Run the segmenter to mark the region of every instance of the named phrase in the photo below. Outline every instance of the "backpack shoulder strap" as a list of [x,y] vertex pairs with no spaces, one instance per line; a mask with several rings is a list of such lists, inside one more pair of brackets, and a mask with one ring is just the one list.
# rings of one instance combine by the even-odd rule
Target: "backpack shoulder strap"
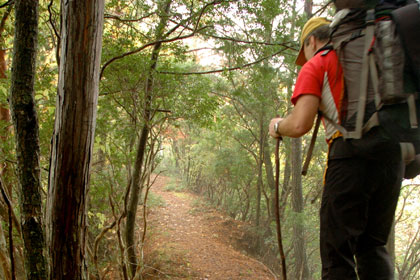
[[360,93],[358,103],[355,131],[349,132],[349,137],[355,139],[359,139],[362,137],[363,127],[363,122],[365,114],[366,102],[367,98],[370,62],[370,58],[371,50],[374,38],[375,22],[375,15],[374,10],[368,10],[366,17],[366,24],[365,45],[363,55],[361,74],[360,87]]

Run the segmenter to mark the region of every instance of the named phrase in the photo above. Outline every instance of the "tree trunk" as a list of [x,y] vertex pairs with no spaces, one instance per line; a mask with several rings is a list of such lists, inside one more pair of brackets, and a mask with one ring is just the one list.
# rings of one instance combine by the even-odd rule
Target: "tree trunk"
[[178,142],[176,138],[176,136],[174,136],[171,143],[172,145],[172,150],[175,161],[175,169],[178,170],[179,170],[180,166],[179,162],[180,156],[180,154],[178,146]]
[[257,190],[257,194],[256,201],[257,205],[256,206],[256,220],[255,222],[257,227],[259,226],[261,217],[261,198],[263,181],[262,178],[262,166],[260,162],[258,162],[258,173]]
[[271,213],[268,213],[270,221],[274,221],[275,213],[275,199],[274,195],[276,186],[275,184],[275,180],[272,161],[271,162],[271,157],[269,148],[268,141],[264,141],[264,157],[263,157],[266,174],[267,183],[269,188],[270,194],[270,201],[267,202],[267,209],[271,209]]
[[[144,123],[138,145],[136,158],[133,175],[130,181],[130,198],[127,211],[126,229],[125,234],[127,253],[132,277],[134,277],[136,272],[137,267],[136,246],[134,237],[136,213],[140,195],[142,191],[142,185],[140,187],[141,175],[148,136],[150,131],[151,121],[151,113],[153,82],[153,76],[156,68],[160,50],[161,48],[161,43],[156,43],[153,49],[151,57],[151,64],[146,82],[145,91]],[[161,39],[163,32],[168,20],[167,14],[168,14],[172,0],[167,0],[162,10],[163,14],[156,32],[156,38],[157,40]]]
[[134,277],[137,267],[136,247],[135,240],[135,218],[136,220],[137,207],[142,189],[140,185],[141,174],[148,135],[149,135],[149,131],[148,124],[145,124],[142,130],[138,146],[136,159],[134,169],[133,176],[130,181],[130,198],[128,206],[127,214],[126,229],[126,243],[128,259],[130,264],[130,270],[133,278]]
[[16,0],[15,5],[16,16],[13,61],[11,84],[11,108],[13,121],[15,129],[17,162],[20,191],[21,222],[24,244],[25,267],[27,279],[47,279],[47,270],[45,252],[45,240],[42,222],[40,172],[39,156],[40,152],[39,143],[39,133],[37,115],[35,106],[34,85],[36,69],[36,58],[38,23],[38,1]]
[[261,217],[261,197],[263,185],[263,170],[262,172],[263,164],[263,156],[264,142],[264,138],[266,133],[264,129],[264,122],[263,113],[261,113],[260,116],[260,122],[259,127],[260,125],[259,138],[259,151],[257,163],[258,173],[257,187],[256,208],[256,226],[259,226]]
[[308,278],[309,270],[307,264],[307,260],[306,253],[304,232],[303,215],[303,199],[302,188],[301,173],[302,165],[301,161],[302,147],[302,142],[301,138],[292,139],[292,209],[297,217],[295,219],[293,223],[293,246],[295,258],[295,276],[292,278],[299,280]]
[[85,253],[86,239],[86,206],[92,153],[96,120],[99,77],[104,16],[104,0],[68,1],[62,0],[61,5],[61,52],[54,136],[52,142],[51,161],[49,179],[49,195],[47,203],[48,231],[48,241],[51,261],[50,279],[69,279],[74,280],[87,279]]
[[[291,143],[290,139],[285,139],[283,140],[283,144],[285,147],[285,157],[284,164],[283,179],[282,188],[281,192],[279,206],[280,204],[280,213],[281,217],[284,217],[284,212],[286,208],[287,200],[290,193],[291,183],[290,185],[291,173],[291,153],[289,152],[291,149]],[[275,200],[273,196],[273,205],[275,205]]]
[[311,18],[313,16],[312,11],[313,5],[313,1],[311,0],[305,0],[304,9],[305,13],[306,13],[308,18]]

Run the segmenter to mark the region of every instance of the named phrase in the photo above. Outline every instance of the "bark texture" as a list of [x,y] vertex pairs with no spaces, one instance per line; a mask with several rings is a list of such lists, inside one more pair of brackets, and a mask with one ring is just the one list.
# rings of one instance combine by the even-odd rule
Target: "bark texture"
[[45,251],[45,240],[43,231],[41,205],[41,195],[39,155],[39,137],[37,114],[35,105],[34,86],[36,67],[36,59],[38,24],[38,1],[16,0],[15,5],[16,18],[11,85],[11,95],[10,99],[12,115],[15,131],[16,143],[17,165],[20,189],[21,223],[24,242],[25,268],[27,279],[45,279],[47,274]]
[[50,250],[50,279],[87,279],[85,245],[86,247],[86,206],[90,173],[90,169],[96,122],[99,77],[104,14],[104,0],[87,0],[81,1],[61,0],[61,52],[54,135],[52,140],[51,161],[49,179],[49,197],[47,203],[48,229],[48,242]]

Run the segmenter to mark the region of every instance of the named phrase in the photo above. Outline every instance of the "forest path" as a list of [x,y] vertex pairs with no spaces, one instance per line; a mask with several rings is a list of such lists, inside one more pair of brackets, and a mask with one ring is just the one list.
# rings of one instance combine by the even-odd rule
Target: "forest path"
[[241,224],[208,207],[202,201],[202,197],[186,192],[168,191],[168,177],[158,177],[151,189],[154,196],[159,196],[163,201],[163,205],[158,207],[152,207],[148,216],[149,231],[145,251],[145,279],[189,279],[212,280],[243,280],[276,279],[262,263],[243,254],[234,249],[232,245],[233,235],[241,233]]

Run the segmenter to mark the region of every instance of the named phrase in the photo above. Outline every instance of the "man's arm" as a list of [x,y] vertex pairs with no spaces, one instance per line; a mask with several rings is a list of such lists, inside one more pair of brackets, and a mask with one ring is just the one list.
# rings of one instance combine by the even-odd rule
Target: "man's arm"
[[[318,96],[308,94],[299,97],[291,113],[285,119],[279,118],[275,118],[271,120],[269,127],[269,132],[272,137],[277,138],[280,136],[286,136],[295,138],[300,137],[307,133],[312,128],[316,115],[318,111],[319,105],[320,100]],[[274,125],[279,121],[277,132],[274,129]]]

